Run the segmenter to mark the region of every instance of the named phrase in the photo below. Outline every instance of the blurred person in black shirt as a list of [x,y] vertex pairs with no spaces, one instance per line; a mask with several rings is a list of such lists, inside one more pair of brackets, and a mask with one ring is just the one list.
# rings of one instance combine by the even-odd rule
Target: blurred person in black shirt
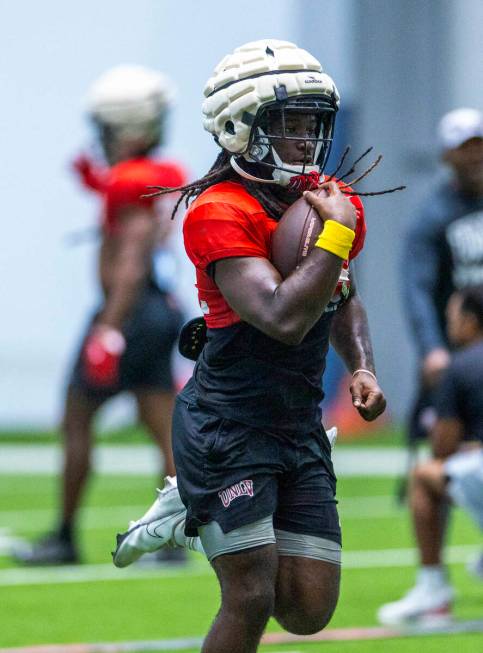
[[445,324],[445,308],[452,291],[483,282],[483,114],[475,109],[461,108],[445,114],[438,125],[438,138],[442,159],[451,172],[450,178],[439,183],[423,202],[405,238],[402,258],[404,270],[402,275],[404,306],[418,351],[419,365],[419,386],[409,422],[409,442],[414,443],[426,437],[434,422],[434,404],[432,394],[451,359]]
[[[448,339],[457,349],[444,373],[435,393],[434,402],[437,417],[431,432],[433,458],[417,466],[411,475],[409,496],[415,533],[420,556],[420,566],[415,587],[399,601],[384,605],[379,611],[378,618],[383,624],[394,625],[422,620],[441,621],[449,618],[454,593],[442,560],[448,500],[468,511],[474,521],[483,530],[483,283],[454,293],[451,297],[446,311]],[[483,578],[483,555],[474,565],[474,571]]]

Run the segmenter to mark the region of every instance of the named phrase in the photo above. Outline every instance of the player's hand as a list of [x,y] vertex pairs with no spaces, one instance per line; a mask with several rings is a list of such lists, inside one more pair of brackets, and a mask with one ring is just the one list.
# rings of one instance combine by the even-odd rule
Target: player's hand
[[82,153],[75,158],[72,162],[71,167],[75,174],[78,175],[82,183],[88,188],[95,191],[103,191],[106,182],[105,177],[105,171],[100,167],[86,154]]
[[360,370],[353,378],[350,388],[353,406],[357,409],[362,418],[366,421],[373,421],[386,410],[386,400],[382,391],[378,384],[377,380],[370,374]]
[[423,379],[428,388],[434,387],[439,381],[444,371],[448,366],[450,362],[450,354],[445,348],[436,348],[429,352],[423,360],[422,367],[422,371]]
[[95,166],[92,160],[91,160],[86,154],[82,153],[75,157],[71,164],[72,170],[77,174],[83,179],[90,174]]
[[87,170],[91,167],[92,163],[89,157],[85,154],[81,152],[72,162],[72,166],[75,171],[82,173]]
[[357,217],[356,210],[349,198],[342,193],[337,183],[333,181],[322,184],[319,188],[318,194],[311,191],[306,191],[303,195],[306,200],[317,212],[322,220],[333,220],[355,231]]
[[106,325],[96,325],[92,329],[85,342],[83,352],[83,358],[84,372],[88,381],[95,386],[104,387],[115,386],[119,379],[120,361],[126,346],[124,337],[120,331]]

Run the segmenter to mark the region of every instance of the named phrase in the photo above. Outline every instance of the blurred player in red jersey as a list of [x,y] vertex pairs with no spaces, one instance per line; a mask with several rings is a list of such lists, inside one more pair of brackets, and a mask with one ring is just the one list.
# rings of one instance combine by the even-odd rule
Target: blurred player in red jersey
[[[178,480],[170,478],[151,509],[118,538],[113,563],[124,568],[145,552],[169,544],[206,552],[221,585],[221,607],[202,648],[203,653],[254,653],[270,615],[291,633],[308,634],[321,630],[330,620],[339,595],[341,536],[335,498],[336,482],[331,460],[330,442],[321,422],[322,376],[330,337],[354,377],[350,390],[354,407],[367,420],[373,420],[385,410],[385,398],[377,382],[365,311],[351,278],[350,262],[363,247],[365,230],[363,205],[356,196],[346,197],[347,185],[322,177],[329,152],[339,97],[334,83],[314,57],[291,43],[268,39],[247,44],[224,58],[205,87],[204,125],[223,150],[206,176],[181,190],[185,198],[195,197],[184,222],[185,248],[196,269],[198,294],[208,333],[203,347],[203,324],[194,324],[192,338],[184,328],[182,336],[199,354],[193,377],[178,396],[173,417],[173,444]],[[307,190],[305,197],[325,223],[314,249],[285,280],[270,262],[272,235],[284,211]],[[321,183],[326,195],[309,192]]]
[[176,187],[186,182],[185,172],[177,163],[151,158],[161,142],[166,113],[172,96],[172,84],[163,74],[138,66],[125,65],[110,69],[93,84],[88,97],[88,112],[97,133],[107,164],[104,168],[83,155],[75,161],[74,167],[84,185],[98,194],[102,205],[101,241],[98,265],[100,283],[105,299],[90,322],[68,384],[63,423],[65,454],[60,521],[55,531],[27,549],[16,551],[16,558],[27,564],[58,564],[79,562],[79,553],[76,543],[75,520],[90,469],[93,436],[92,429],[93,418],[104,402],[122,391],[130,390],[135,396],[140,418],[163,453],[165,473],[175,474],[171,445],[171,421],[174,393],[171,365],[171,353],[179,331],[182,317],[168,288],[159,286],[153,273],[153,254],[171,230],[172,201],[142,198],[152,185]]

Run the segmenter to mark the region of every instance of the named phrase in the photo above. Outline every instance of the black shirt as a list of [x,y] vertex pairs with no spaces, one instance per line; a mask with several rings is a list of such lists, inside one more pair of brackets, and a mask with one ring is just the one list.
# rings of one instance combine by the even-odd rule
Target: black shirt
[[464,439],[469,440],[479,440],[483,442],[483,339],[453,354],[452,360],[437,391],[435,406],[439,418],[455,418],[461,421],[464,427]]
[[321,384],[329,342],[330,326],[333,312],[325,312],[299,345],[286,345],[271,338],[252,326],[244,322],[220,329],[208,329],[208,340],[198,360],[192,378],[182,392],[181,397],[189,401],[193,400],[224,418],[233,420],[270,432],[294,434],[320,427],[321,415],[320,403],[324,396]]
[[448,183],[440,183],[421,206],[412,223],[404,241],[401,276],[405,310],[422,356],[426,355],[430,350],[447,345],[445,329],[445,309],[448,298],[455,289],[483,283],[483,196],[475,197],[464,194]]

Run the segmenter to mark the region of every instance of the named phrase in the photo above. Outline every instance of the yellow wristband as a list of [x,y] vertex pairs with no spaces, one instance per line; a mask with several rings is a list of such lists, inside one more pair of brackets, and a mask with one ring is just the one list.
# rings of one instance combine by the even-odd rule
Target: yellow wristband
[[316,241],[315,246],[330,252],[344,260],[348,259],[349,255],[355,235],[355,231],[333,220],[326,220],[324,224],[323,230]]

